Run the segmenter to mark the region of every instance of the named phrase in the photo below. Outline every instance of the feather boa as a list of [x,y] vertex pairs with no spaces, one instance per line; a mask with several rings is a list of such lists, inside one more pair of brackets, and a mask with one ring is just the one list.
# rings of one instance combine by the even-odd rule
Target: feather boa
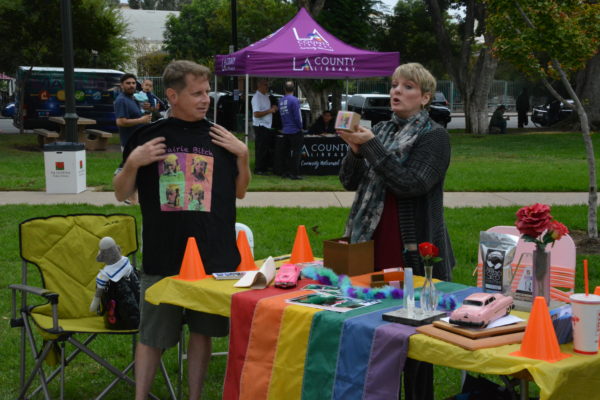
[[[403,299],[403,290],[389,286],[385,286],[377,288],[369,288],[354,286],[351,283],[350,278],[346,275],[337,275],[331,268],[308,266],[302,269],[302,276],[309,279],[315,280],[324,285],[339,287],[343,295],[352,298],[367,300],[396,299]],[[438,305],[441,309],[450,311],[455,309],[457,305],[456,297],[451,294],[445,294],[439,297]],[[415,292],[415,300],[419,300],[420,291]]]

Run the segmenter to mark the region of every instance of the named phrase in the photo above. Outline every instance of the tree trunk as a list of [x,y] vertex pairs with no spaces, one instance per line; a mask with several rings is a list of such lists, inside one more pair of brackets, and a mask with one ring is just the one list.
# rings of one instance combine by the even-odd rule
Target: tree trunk
[[[563,86],[571,97],[574,102],[574,107],[579,117],[588,164],[588,237],[594,239],[598,239],[597,216],[597,208],[598,204],[597,197],[597,184],[595,160],[594,150],[590,132],[590,128],[587,115],[584,107],[578,96],[572,86],[560,63],[556,59],[552,59],[552,64],[554,68],[560,75]],[[565,101],[552,87],[546,79],[543,79],[544,84],[557,100]]]
[[325,0],[297,0],[297,4],[298,8],[302,8],[302,7],[306,8],[309,13],[314,17],[315,17],[319,14],[323,7],[325,2]]
[[433,28],[438,44],[440,56],[445,67],[459,91],[463,100],[466,125],[466,131],[477,134],[486,133],[488,124],[487,107],[487,98],[498,62],[492,56],[490,50],[494,40],[493,36],[485,34],[485,46],[480,52],[477,61],[473,66],[472,57],[476,33],[475,19],[481,25],[485,23],[485,6],[473,0],[466,0],[466,9],[465,22],[463,27],[461,51],[458,57],[452,54],[450,36],[444,26],[444,16],[437,0],[424,0],[433,23]]
[[299,80],[299,86],[302,91],[302,93],[307,100],[309,104],[311,112],[312,121],[307,121],[307,127],[315,120],[320,116],[323,111],[328,109],[327,90],[317,83],[311,80]]
[[[488,47],[485,47],[480,50],[476,65],[472,68],[466,89],[467,95],[465,102],[465,117],[467,131],[476,134],[483,134],[487,132],[489,117],[488,119],[487,99],[490,88],[497,66],[498,62],[492,55]],[[486,43],[494,40],[486,38]]]
[[577,95],[581,100],[588,118],[591,129],[600,129],[600,79],[597,78],[600,76],[600,52],[587,62],[586,68],[578,73],[576,79],[576,89]]

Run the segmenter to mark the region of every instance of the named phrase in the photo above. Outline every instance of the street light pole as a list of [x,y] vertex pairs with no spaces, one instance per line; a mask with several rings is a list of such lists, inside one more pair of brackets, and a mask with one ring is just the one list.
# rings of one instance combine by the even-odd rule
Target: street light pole
[[68,142],[77,142],[77,121],[78,117],[76,113],[74,91],[74,72],[73,49],[72,31],[71,4],[70,0],[61,0],[61,17],[64,73],[65,95],[65,112],[64,116],[65,122],[65,140]]

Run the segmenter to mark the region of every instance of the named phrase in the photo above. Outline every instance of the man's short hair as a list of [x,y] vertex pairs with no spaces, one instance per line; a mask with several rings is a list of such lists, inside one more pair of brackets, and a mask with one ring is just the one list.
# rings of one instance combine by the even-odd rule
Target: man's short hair
[[165,89],[171,88],[178,92],[182,90],[186,85],[186,76],[191,75],[197,78],[203,78],[209,81],[210,77],[210,70],[204,66],[188,60],[174,60],[167,65],[163,73],[162,78]]
[[293,93],[295,88],[295,86],[293,82],[291,81],[287,81],[285,84],[284,89],[286,93]]
[[127,80],[131,78],[133,78],[136,82],[137,80],[137,76],[131,73],[124,73],[120,78],[120,83],[122,83]]
[[437,83],[435,77],[424,67],[419,63],[406,63],[397,67],[392,76],[392,80],[397,79],[401,77],[414,82],[420,87],[422,94],[428,93],[431,95],[430,102],[434,95]]

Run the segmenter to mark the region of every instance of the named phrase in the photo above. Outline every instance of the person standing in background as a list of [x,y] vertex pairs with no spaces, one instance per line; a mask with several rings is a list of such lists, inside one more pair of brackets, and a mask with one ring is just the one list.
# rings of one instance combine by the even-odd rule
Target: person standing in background
[[279,107],[282,123],[282,130],[284,143],[283,147],[284,155],[284,168],[282,177],[297,180],[303,179],[299,176],[300,159],[301,151],[303,141],[302,120],[299,99],[293,95],[295,87],[293,82],[287,81],[285,84],[285,96],[279,100]]
[[[135,75],[130,73],[126,73],[120,77],[121,87],[121,91],[115,100],[114,104],[115,116],[120,138],[121,150],[125,148],[127,142],[136,129],[151,122],[152,116],[150,113],[143,113],[134,97],[136,90],[137,79]],[[138,204],[137,192],[133,192],[130,198],[123,201],[127,204]],[[149,110],[151,103],[145,102],[141,105],[144,110]]]
[[[120,77],[121,87],[121,91],[114,102],[114,107],[116,122],[119,132],[121,147],[123,149],[135,130],[139,127],[151,122],[152,114],[142,114],[141,110],[133,96],[136,91],[136,76],[130,73],[126,73]],[[142,106],[144,110],[149,109],[150,104],[145,102]]]
[[269,166],[272,162],[272,158],[271,150],[274,144],[274,135],[271,131],[273,114],[277,111],[277,105],[272,105],[268,93],[269,86],[267,79],[260,79],[257,86],[257,90],[252,98],[253,122],[253,127],[255,134],[255,164],[254,173],[257,175],[267,175]]
[[528,118],[527,114],[530,108],[529,100],[529,96],[527,88],[524,88],[521,92],[517,98],[516,103],[516,107],[518,114],[518,128],[522,128],[528,124]]

